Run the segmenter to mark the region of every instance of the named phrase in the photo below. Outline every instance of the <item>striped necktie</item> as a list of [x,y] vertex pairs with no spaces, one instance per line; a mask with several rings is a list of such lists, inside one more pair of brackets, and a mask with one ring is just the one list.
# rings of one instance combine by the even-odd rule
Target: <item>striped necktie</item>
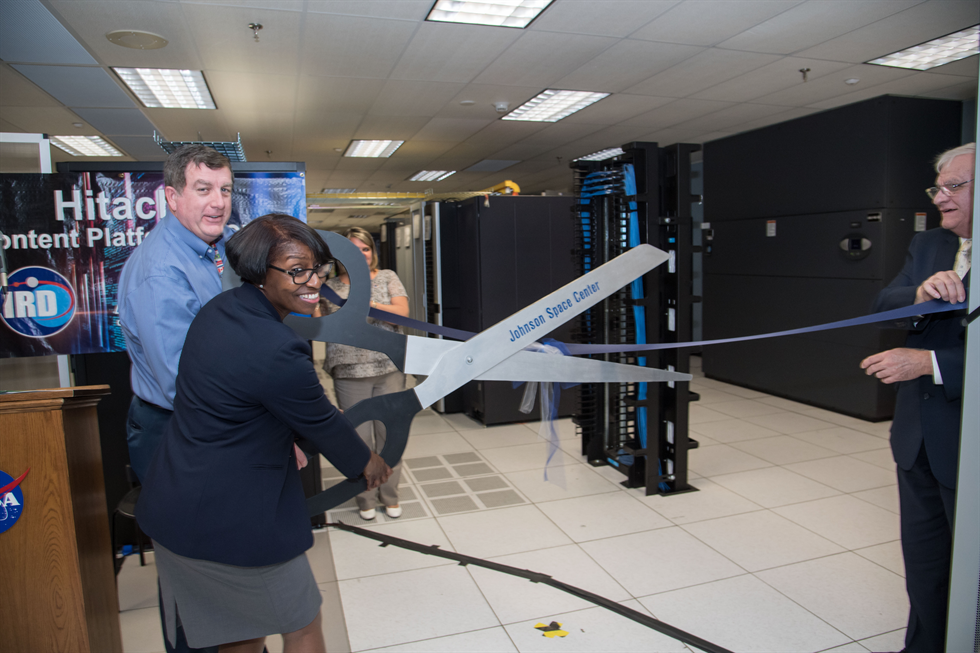
[[220,252],[217,247],[217,241],[210,244],[213,251],[214,258],[214,262],[220,277],[223,273],[224,265]]

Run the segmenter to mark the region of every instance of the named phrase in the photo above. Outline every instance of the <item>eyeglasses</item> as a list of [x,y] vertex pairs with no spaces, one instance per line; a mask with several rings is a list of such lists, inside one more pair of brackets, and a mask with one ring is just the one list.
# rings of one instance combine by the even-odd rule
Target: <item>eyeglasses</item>
[[322,280],[328,276],[333,268],[335,262],[331,261],[312,268],[305,269],[301,268],[286,270],[272,265],[268,265],[269,268],[282,272],[290,276],[295,285],[302,285],[308,283],[314,274],[314,273]]
[[954,184],[941,185],[929,188],[925,191],[930,198],[931,199],[935,199],[937,195],[941,192],[947,196],[952,196],[960,187],[973,181],[973,179]]

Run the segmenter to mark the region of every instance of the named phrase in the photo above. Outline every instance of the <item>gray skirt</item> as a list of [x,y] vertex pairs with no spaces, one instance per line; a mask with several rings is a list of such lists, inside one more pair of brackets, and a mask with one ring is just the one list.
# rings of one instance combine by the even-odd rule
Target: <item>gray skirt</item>
[[202,648],[299,630],[310,624],[318,614],[322,599],[306,555],[302,554],[286,562],[262,567],[241,567],[185,557],[173,553],[154,540],[154,556],[160,583],[168,641],[175,646],[178,620],[183,627],[190,648]]

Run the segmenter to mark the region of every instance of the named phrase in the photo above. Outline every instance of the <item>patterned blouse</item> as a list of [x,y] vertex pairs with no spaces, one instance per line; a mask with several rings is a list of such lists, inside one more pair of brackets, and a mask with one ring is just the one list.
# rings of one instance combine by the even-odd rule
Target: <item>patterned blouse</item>
[[[334,378],[362,378],[385,375],[398,369],[385,354],[342,344],[327,343],[324,370]],[[395,272],[388,270],[379,270],[372,283],[371,301],[381,304],[390,304],[393,297],[408,297],[404,287]],[[349,295],[351,285],[342,283],[337,276],[327,281],[327,286],[345,300]],[[368,317],[368,322],[378,328],[402,334],[401,327]],[[339,310],[339,306],[322,299],[326,304],[328,314]]]

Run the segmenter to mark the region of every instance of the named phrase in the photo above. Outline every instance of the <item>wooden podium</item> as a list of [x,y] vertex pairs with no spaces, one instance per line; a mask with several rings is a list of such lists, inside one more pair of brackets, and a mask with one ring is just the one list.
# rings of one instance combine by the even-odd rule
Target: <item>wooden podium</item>
[[20,485],[24,496],[23,509],[18,521],[0,535],[0,652],[20,653],[28,651],[96,653],[123,653],[116,586],[107,515],[96,408],[101,396],[110,394],[107,385],[0,394],[0,469],[16,479],[29,467],[30,471]]

